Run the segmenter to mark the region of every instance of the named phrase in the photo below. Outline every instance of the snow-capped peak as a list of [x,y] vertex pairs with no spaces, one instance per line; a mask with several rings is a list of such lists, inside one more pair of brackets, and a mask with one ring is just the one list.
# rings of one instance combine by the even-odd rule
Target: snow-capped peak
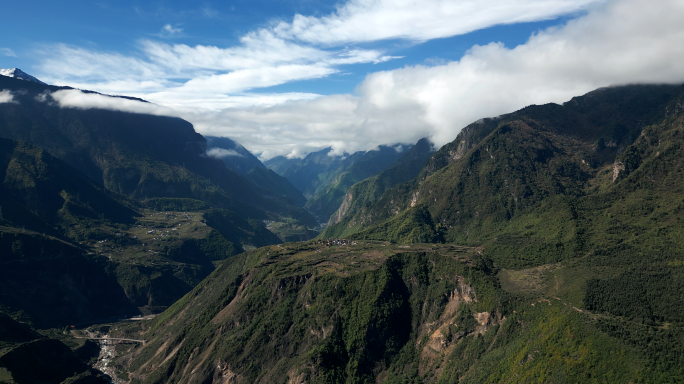
[[23,80],[30,81],[42,84],[46,84],[35,77],[28,74],[17,68],[5,69],[0,69],[0,75],[11,77]]

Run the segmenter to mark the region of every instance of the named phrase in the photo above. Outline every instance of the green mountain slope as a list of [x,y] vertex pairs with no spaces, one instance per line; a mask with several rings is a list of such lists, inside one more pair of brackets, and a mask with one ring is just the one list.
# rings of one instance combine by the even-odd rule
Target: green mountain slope
[[416,145],[404,152],[395,164],[378,174],[355,184],[349,188],[340,203],[337,210],[331,217],[326,228],[322,234],[324,238],[344,237],[359,230],[366,224],[366,220],[354,221],[351,217],[365,217],[366,213],[382,195],[386,191],[396,185],[410,181],[418,175],[434,152],[431,145],[427,139],[421,139]]
[[[671,106],[676,104],[682,88],[677,86],[632,86],[599,90],[561,105],[533,106],[495,120],[491,119],[469,126],[456,139],[433,156],[418,177],[385,193],[364,217],[352,217],[351,220],[379,223],[390,219],[376,229],[370,228],[357,236],[407,241],[411,238],[396,236],[393,231],[408,224],[392,217],[408,210],[427,208],[435,231],[441,232],[447,241],[482,244],[491,240],[503,245],[505,236],[535,238],[528,246],[539,250],[526,257],[533,258],[534,253],[548,255],[551,248],[561,258],[580,252],[585,236],[577,240],[584,230],[577,221],[577,205],[593,196],[600,199],[613,195],[609,191],[621,188],[621,179],[612,180],[614,162],[633,151],[634,145],[638,145],[644,127],[654,124],[668,124],[665,119]],[[518,233],[530,233],[522,237]]]
[[598,90],[560,105],[532,106],[512,114],[472,124],[451,143],[433,155],[414,180],[391,187],[363,211],[372,225],[339,241],[322,240],[265,247],[231,258],[187,295],[154,320],[122,328],[118,332],[147,340],[144,347],[121,349],[116,361],[119,374],[135,383],[199,383],[224,380],[239,383],[302,382],[311,383],[429,383],[536,382],[575,383],[598,382],[667,383],[684,381],[684,259],[684,225],[679,218],[684,207],[684,154],[684,89],[680,86],[630,86]]
[[256,220],[247,219],[231,211],[217,208],[211,209],[203,202],[189,199],[157,198],[144,201],[142,207],[122,196],[106,190],[72,167],[53,157],[43,150],[23,142],[0,139],[0,230],[0,258],[2,281],[0,288],[0,306],[9,313],[41,328],[52,327],[144,312],[159,312],[180,298],[214,270],[213,262],[225,259],[243,251],[245,247],[256,247],[282,242]]
[[[327,148],[320,151],[310,153],[304,159],[288,159],[281,156],[269,160],[264,163],[268,168],[285,177],[308,198],[312,198],[322,191],[339,182],[338,177],[357,163],[361,162],[355,172],[366,173],[370,175],[378,172],[390,165],[401,155],[396,147],[380,146],[375,151],[359,152],[344,156],[328,156],[332,148]],[[404,146],[399,149],[403,150]]]
[[[402,147],[402,154],[392,153],[392,148],[381,147],[378,151],[370,151],[366,153],[363,159],[359,160],[343,172],[338,175],[327,185],[316,193],[307,203],[305,207],[310,211],[316,215],[323,221],[327,222],[333,213],[338,210],[344,199],[350,187],[360,181],[366,179],[386,170],[389,166],[396,165],[397,162],[405,162],[416,157],[428,157],[423,155],[430,152],[430,145],[425,139],[412,146],[408,146],[407,150]],[[420,164],[420,159],[416,161]]]
[[118,198],[79,172],[48,154],[44,151],[26,143],[0,138],[0,177],[3,181],[0,190],[1,222],[5,225],[25,226],[33,230],[55,234],[64,231],[75,237],[79,237],[74,231],[73,226],[88,221],[107,219],[113,222],[132,224],[137,213]]

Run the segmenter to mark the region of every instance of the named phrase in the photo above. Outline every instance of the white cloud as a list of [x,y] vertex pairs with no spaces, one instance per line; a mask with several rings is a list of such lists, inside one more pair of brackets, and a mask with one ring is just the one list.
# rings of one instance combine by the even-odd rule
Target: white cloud
[[169,24],[167,24],[162,27],[161,33],[163,34],[170,35],[175,35],[179,34],[183,32],[183,29],[181,28],[174,27]]
[[92,109],[103,109],[135,113],[172,116],[177,115],[179,111],[169,108],[151,103],[147,103],[139,101],[93,93],[83,92],[79,90],[60,90],[51,93],[50,95],[60,107],[65,108]]
[[[43,48],[45,58],[40,67],[46,82],[57,85],[66,85],[108,93],[142,96],[161,102],[173,103],[181,100],[190,104],[198,104],[201,100],[215,106],[229,94],[235,95],[252,89],[274,86],[293,81],[321,78],[339,72],[338,65],[365,63],[379,63],[393,58],[378,50],[344,49],[333,51],[295,44],[279,38],[265,30],[243,36],[241,46],[226,48],[199,45],[193,47],[181,44],[172,45],[148,40],[139,41],[140,53],[138,57],[124,55],[114,52],[99,52],[63,44]],[[255,98],[250,98],[260,104],[264,104]]]
[[[215,93],[226,94],[244,92],[252,89],[284,84],[288,82],[325,77],[339,72],[339,66],[362,63],[379,63],[397,58],[377,49],[362,49],[346,44],[392,38],[404,38],[415,40],[451,36],[498,24],[540,20],[583,9],[589,4],[600,0],[429,0],[418,2],[403,0],[351,0],[331,15],[319,18],[296,15],[291,24],[283,22],[248,33],[241,38],[239,45],[225,48],[202,45],[167,44],[155,41],[141,40],[138,45],[138,52],[128,55],[115,52],[103,52],[61,44],[45,47],[39,75],[49,83],[59,85],[70,85],[105,93],[147,95],[159,101],[168,96],[175,100],[182,98],[192,104],[197,104],[199,100],[207,100],[215,106],[222,98]],[[182,34],[183,28],[166,23],[161,30],[160,37],[176,36]],[[208,8],[201,11],[207,16],[216,16],[215,12]],[[319,42],[328,47],[322,49]]]
[[9,48],[0,48],[0,54],[10,57],[17,57],[16,53],[11,49]]
[[421,41],[458,35],[500,24],[508,24],[543,20],[586,9],[591,4],[602,0],[424,0],[352,0],[337,8],[333,14],[323,17],[296,15],[291,23],[281,22],[273,29],[278,36],[316,44],[339,44],[374,41],[388,39],[405,39]]
[[4,90],[0,91],[0,104],[5,103],[12,103],[14,102],[12,93],[8,90]]
[[[309,35],[316,30],[322,42],[404,37],[419,40],[486,25],[525,20],[531,17],[547,17],[585,7],[591,1],[529,1],[540,8],[521,5],[518,0],[507,2],[426,2],[424,6],[434,18],[434,26],[422,27],[421,11],[404,2],[397,2],[397,14],[389,13],[408,24],[403,35],[391,29],[392,23],[378,16],[378,31],[367,31],[375,24],[359,25],[358,18],[363,12],[342,11],[346,8],[365,6],[370,10],[385,9],[386,2],[379,0],[372,3],[352,1],[328,18],[320,18],[298,28],[296,23],[245,35],[241,46],[229,48],[172,45],[143,40],[139,57],[90,51],[65,45],[54,47],[56,56],[43,62],[44,73],[57,73],[63,80],[76,79],[79,87],[93,89],[88,84],[98,84],[100,90],[130,88],[127,94],[142,97],[168,107],[83,93],[56,92],[56,100],[64,107],[103,108],[179,116],[191,121],[200,133],[233,138],[264,158],[280,155],[299,157],[311,151],[332,146],[336,154],[372,149],[381,144],[412,143],[427,135],[438,147],[453,140],[462,127],[481,118],[511,112],[530,104],[562,102],[601,86],[644,82],[675,83],[684,82],[684,25],[679,18],[684,12],[682,0],[615,0],[589,8],[587,14],[559,27],[551,28],[533,35],[525,44],[510,49],[498,43],[474,47],[458,61],[429,66],[411,66],[395,70],[372,73],[359,85],[355,94],[323,96],[312,94],[257,94],[248,90],[291,81],[328,76],[342,63],[384,61],[382,51],[346,49],[328,50],[287,40],[319,41]],[[472,6],[475,21],[454,19],[452,28],[442,21],[441,14],[452,15],[451,5]],[[489,4],[497,17],[478,17]],[[505,4],[510,4],[512,11],[504,18]],[[78,77],[67,75],[79,67]],[[352,33],[355,25],[360,31]]]
[[220,159],[227,157],[244,157],[244,156],[236,151],[231,149],[217,148],[210,148],[206,153],[208,156]]
[[560,103],[599,87],[633,83],[683,83],[684,77],[684,25],[679,18],[684,12],[684,3],[678,0],[662,0],[656,4],[643,0],[612,1],[561,27],[551,28],[534,35],[524,44],[510,50],[499,43],[473,47],[461,60],[438,66],[416,66],[370,74],[358,88],[356,95],[339,95],[322,97],[311,101],[290,102],[271,107],[224,111],[210,118],[191,120],[199,131],[231,137],[266,158],[276,155],[302,156],[309,151],[331,145],[339,154],[343,151],[368,150],[380,144],[414,142],[427,135],[438,147],[453,140],[462,127],[483,117],[489,117],[511,112],[531,104]]

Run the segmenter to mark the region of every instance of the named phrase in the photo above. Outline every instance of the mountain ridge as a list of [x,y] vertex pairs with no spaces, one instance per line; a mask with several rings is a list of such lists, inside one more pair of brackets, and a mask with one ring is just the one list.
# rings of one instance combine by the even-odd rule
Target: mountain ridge
[[41,84],[46,84],[33,76],[26,73],[18,68],[4,69],[0,68],[0,75],[19,79],[33,82]]

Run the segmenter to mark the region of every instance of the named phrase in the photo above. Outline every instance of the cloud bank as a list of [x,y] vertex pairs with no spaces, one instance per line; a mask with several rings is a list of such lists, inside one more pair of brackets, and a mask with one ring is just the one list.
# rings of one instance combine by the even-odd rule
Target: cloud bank
[[[383,62],[395,58],[378,49],[359,48],[353,44],[392,38],[417,41],[452,36],[500,24],[542,20],[585,9],[589,5],[603,0],[427,0],[419,2],[404,0],[350,0],[331,15],[318,18],[296,14],[291,23],[281,22],[244,34],[237,46],[225,48],[200,45],[169,44],[145,39],[138,41],[137,51],[130,55],[99,51],[63,44],[45,46],[42,51],[44,59],[40,65],[41,77],[51,84],[73,86],[105,93],[115,93],[139,96],[164,104],[205,103],[206,108],[219,108],[226,95],[236,96],[249,90],[283,84],[289,82],[320,78],[343,72],[339,66],[354,64]],[[165,37],[181,34],[183,29],[167,23],[160,32]],[[241,101],[252,105],[266,104],[253,95]]]

